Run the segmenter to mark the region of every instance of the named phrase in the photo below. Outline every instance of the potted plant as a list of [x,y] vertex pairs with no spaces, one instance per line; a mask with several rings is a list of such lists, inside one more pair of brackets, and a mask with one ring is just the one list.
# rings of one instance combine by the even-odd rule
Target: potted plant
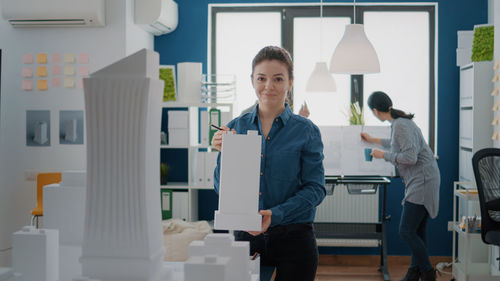
[[160,163],[160,185],[167,185],[168,177],[168,173],[170,166],[168,164],[164,163]]

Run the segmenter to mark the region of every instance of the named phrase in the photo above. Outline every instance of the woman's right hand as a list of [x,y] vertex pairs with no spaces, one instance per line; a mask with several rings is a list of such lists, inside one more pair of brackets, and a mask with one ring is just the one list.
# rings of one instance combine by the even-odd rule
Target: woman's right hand
[[[223,134],[227,134],[230,130],[227,126],[222,126],[220,127],[224,130],[220,130],[216,132],[215,133],[212,138],[212,148],[216,149],[219,151],[221,151],[222,143],[222,138]],[[236,134],[236,132],[233,128],[232,130],[233,134]]]
[[360,135],[363,141],[370,143],[374,143],[375,141],[375,140],[372,136],[365,132],[361,132]]

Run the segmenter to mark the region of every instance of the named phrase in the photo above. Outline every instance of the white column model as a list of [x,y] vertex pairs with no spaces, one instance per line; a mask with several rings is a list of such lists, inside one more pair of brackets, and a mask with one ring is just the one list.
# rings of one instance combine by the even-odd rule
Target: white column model
[[262,137],[255,131],[248,131],[246,135],[240,134],[227,134],[223,135],[223,142],[221,154],[220,177],[219,204],[219,210],[215,212],[215,229],[256,231],[261,230],[262,217],[258,212],[258,202],[260,177],[261,145]]
[[104,281],[148,281],[165,280],[163,273],[163,260],[164,252],[161,226],[158,173],[161,111],[161,100],[164,82],[159,80],[159,57],[157,53],[144,49],[96,72],[84,80],[87,138],[87,185],[85,221],[81,261],[83,276]]

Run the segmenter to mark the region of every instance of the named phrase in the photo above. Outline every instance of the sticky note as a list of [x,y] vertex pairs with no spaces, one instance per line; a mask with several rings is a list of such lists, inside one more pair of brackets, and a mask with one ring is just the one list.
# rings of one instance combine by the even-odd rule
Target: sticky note
[[499,107],[499,105],[498,101],[496,101],[492,108],[493,111],[497,111]]
[[75,59],[74,54],[70,53],[66,54],[64,54],[64,62],[67,63],[74,63],[75,61]]
[[495,88],[491,93],[490,95],[493,96],[498,95],[499,91],[498,87],[495,87]]
[[499,119],[498,121],[498,116],[495,116],[491,124],[492,125],[498,125]]
[[39,64],[46,64],[47,62],[47,54],[45,53],[41,53],[37,54],[36,62]]
[[32,64],[33,62],[33,55],[31,54],[24,54],[23,57],[23,63],[26,64]]
[[89,70],[88,66],[80,66],[79,69],[79,75],[82,76],[88,76],[89,74]]
[[66,77],[65,79],[64,77],[64,87],[67,88],[74,88],[75,86],[74,78],[70,77]]
[[53,65],[52,68],[52,74],[55,75],[61,75],[62,71],[62,67],[59,65]]
[[498,59],[496,59],[493,67],[494,70],[498,70],[499,68],[499,63]]
[[38,80],[37,83],[37,89],[40,90],[47,90],[48,88],[48,84],[47,80]]
[[47,75],[47,67],[45,66],[38,66],[37,68],[36,75],[40,77],[46,77]]
[[60,53],[54,53],[56,54],[52,54],[52,63],[61,63],[62,59],[62,57]]
[[61,78],[59,77],[53,77],[52,80],[52,87],[60,87],[61,85]]
[[75,73],[75,69],[74,65],[65,65],[64,68],[64,74],[67,75],[74,75]]
[[492,136],[491,139],[494,140],[498,140],[498,131],[495,131]]
[[496,73],[493,78],[492,81],[493,82],[497,82],[499,79],[499,75],[500,74]]
[[22,69],[22,76],[28,78],[33,76],[33,72],[31,67],[26,67]]
[[26,91],[31,91],[32,89],[32,80],[23,80],[22,83],[22,89]]
[[84,53],[80,53],[82,54],[79,54],[78,58],[78,62],[81,64],[88,64],[89,62],[89,58],[88,54]]

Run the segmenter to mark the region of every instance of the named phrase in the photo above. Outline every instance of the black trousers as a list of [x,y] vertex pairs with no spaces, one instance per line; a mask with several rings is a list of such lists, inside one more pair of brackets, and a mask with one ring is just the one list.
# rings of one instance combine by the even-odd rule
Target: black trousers
[[234,231],[236,241],[250,241],[250,256],[257,252],[260,254],[262,266],[276,266],[276,276],[275,281],[314,281],[318,263],[318,251],[315,237],[313,227],[311,223],[302,223],[300,224],[295,224],[272,227],[262,234],[258,236],[254,236],[242,231]]

